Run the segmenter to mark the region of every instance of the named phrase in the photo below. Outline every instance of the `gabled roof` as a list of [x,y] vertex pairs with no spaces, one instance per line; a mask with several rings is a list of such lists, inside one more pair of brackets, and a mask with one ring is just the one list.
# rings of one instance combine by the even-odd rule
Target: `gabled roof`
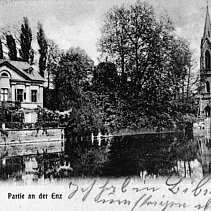
[[20,75],[27,80],[31,81],[44,82],[45,80],[35,69],[26,62],[18,61],[14,61],[5,59],[1,59],[0,62],[0,66],[7,66],[12,69]]

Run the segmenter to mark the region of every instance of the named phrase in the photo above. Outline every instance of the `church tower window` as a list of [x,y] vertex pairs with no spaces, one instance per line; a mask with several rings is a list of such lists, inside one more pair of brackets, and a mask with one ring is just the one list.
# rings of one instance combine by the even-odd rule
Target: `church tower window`
[[207,50],[205,54],[205,68],[208,68],[206,69],[210,68],[210,58],[211,60],[210,56],[210,52]]

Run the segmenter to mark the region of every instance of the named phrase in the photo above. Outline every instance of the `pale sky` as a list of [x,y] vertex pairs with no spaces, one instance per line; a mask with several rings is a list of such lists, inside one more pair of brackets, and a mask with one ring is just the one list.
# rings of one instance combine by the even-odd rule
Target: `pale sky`
[[[37,22],[39,21],[43,24],[45,32],[48,38],[53,40],[63,49],[67,49],[71,47],[79,47],[85,50],[90,57],[97,63],[97,58],[99,54],[97,51],[97,42],[100,37],[100,29],[102,26],[103,16],[107,10],[113,6],[135,2],[135,0],[0,0],[0,28],[9,28],[20,27],[24,16],[27,16],[33,31],[34,36],[36,36],[36,32]],[[200,53],[200,43],[203,32],[206,12],[206,0],[146,0],[154,6],[156,12],[161,13],[166,11],[171,19],[172,19],[178,35],[179,35],[190,41],[191,49],[194,53],[195,60],[199,63]],[[211,10],[211,1],[210,3],[210,12]]]

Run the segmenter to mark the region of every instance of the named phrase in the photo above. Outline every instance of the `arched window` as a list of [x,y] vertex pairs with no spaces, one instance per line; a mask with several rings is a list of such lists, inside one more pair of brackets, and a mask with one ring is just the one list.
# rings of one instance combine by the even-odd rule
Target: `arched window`
[[210,68],[210,52],[207,50],[205,54],[205,68]]
[[207,80],[206,85],[206,89],[207,93],[210,93],[210,84]]
[[[6,89],[9,89],[10,87],[10,80],[11,76],[10,73],[4,70],[0,72],[0,86],[2,90],[2,88]],[[5,90],[3,93],[1,92],[2,97],[4,94],[8,95],[8,92],[7,94]],[[5,98],[3,97],[3,99],[7,99]]]
[[9,77],[7,73],[4,72],[0,75],[3,77]]

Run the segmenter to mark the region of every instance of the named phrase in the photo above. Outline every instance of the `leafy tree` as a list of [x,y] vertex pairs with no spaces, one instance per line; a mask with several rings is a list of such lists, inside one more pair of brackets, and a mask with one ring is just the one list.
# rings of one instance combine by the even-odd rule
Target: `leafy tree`
[[68,133],[71,137],[75,137],[75,138],[88,135],[90,138],[91,132],[95,131],[94,132],[98,131],[98,129],[100,129],[104,130],[103,121],[103,113],[99,106],[97,104],[97,100],[95,94],[91,92],[85,92],[81,98],[81,104],[79,108],[73,107],[72,108],[72,115],[68,123]]
[[6,44],[8,49],[8,53],[9,59],[13,60],[17,60],[17,53],[16,44],[15,40],[11,34],[6,34]]
[[81,94],[83,90],[83,88],[89,79],[90,73],[92,71],[93,67],[93,62],[87,55],[84,51],[79,48],[72,48],[67,51],[62,53],[61,52],[59,63],[57,67],[57,71],[54,74],[54,82],[55,92],[57,96],[58,100],[57,101],[57,108],[60,110],[67,110],[71,108],[72,106],[76,107],[80,107],[81,105]]
[[[66,132],[66,136],[68,140],[80,140],[80,136],[84,136],[89,135],[90,137],[92,131],[98,130],[99,128],[103,128],[102,119],[103,113],[99,105],[97,95],[86,87],[91,87],[91,73],[94,67],[93,62],[87,55],[84,51],[79,48],[72,48],[68,50],[59,54],[59,60],[57,64],[56,63],[57,68],[52,71],[54,89],[52,90],[54,98],[52,98],[55,105],[55,109],[63,111],[71,110],[71,117],[69,118]],[[56,104],[55,102],[55,98],[57,98]]]
[[97,65],[94,71],[92,81],[92,91],[94,91],[97,95],[99,105],[102,109],[104,114],[104,122],[109,128],[113,130],[116,129],[118,108],[118,90],[120,82],[120,79],[118,75],[116,65],[113,63],[109,62],[105,61],[107,62],[102,62]]
[[41,76],[44,77],[44,72],[46,68],[47,55],[48,51],[48,45],[46,37],[44,31],[42,24],[39,22],[38,21],[38,26],[37,39],[39,47],[40,58],[39,59],[39,67]]
[[126,33],[125,35],[124,30],[124,26],[119,15],[120,11],[124,11],[124,7],[123,6],[119,8],[118,7],[114,7],[112,11],[111,11],[106,14],[105,23],[101,31],[102,32],[102,36],[99,42],[99,51],[100,51],[111,59],[111,61],[112,61],[117,64],[121,71],[123,75],[124,75],[126,67],[126,63],[128,55],[128,50]]
[[[140,128],[148,125],[154,126],[158,125],[166,127],[170,126],[172,122],[172,112],[178,105],[174,105],[173,99],[179,99],[182,95],[184,98],[185,82],[189,73],[188,68],[190,66],[191,54],[187,42],[178,37],[174,32],[174,28],[169,18],[166,15],[156,20],[153,8],[150,4],[138,2],[127,7],[123,6],[114,8],[108,12],[102,30],[102,36],[99,42],[99,49],[103,55],[108,55],[111,61],[116,64],[120,74],[121,84],[119,87],[118,97],[121,104],[121,112],[122,116],[121,127],[125,127]],[[185,103],[184,99],[181,103]]]
[[100,62],[96,67],[94,71],[93,77],[92,81],[94,88],[97,92],[102,93],[109,93],[113,92],[114,93],[118,90],[119,80],[119,79],[116,66],[114,63],[110,62]]
[[34,57],[31,57],[32,48],[31,44],[32,40],[32,33],[31,29],[29,25],[29,22],[27,17],[24,17],[23,20],[23,24],[21,25],[20,42],[20,51],[19,49],[21,59],[26,62],[30,62],[33,63],[32,58]]
[[57,69],[59,63],[61,52],[61,51],[54,41],[50,40],[47,40],[48,44],[48,48],[46,65],[47,79],[47,86],[44,90],[44,107],[54,110],[58,109],[57,108],[57,105],[55,105],[55,101],[56,93],[54,89],[54,76],[56,75]]
[[47,76],[48,86],[48,90],[53,84],[53,75],[56,73],[58,64],[60,59],[60,55],[61,51],[58,46],[54,41],[48,39],[47,42],[47,49],[48,49],[47,53],[46,66]]

